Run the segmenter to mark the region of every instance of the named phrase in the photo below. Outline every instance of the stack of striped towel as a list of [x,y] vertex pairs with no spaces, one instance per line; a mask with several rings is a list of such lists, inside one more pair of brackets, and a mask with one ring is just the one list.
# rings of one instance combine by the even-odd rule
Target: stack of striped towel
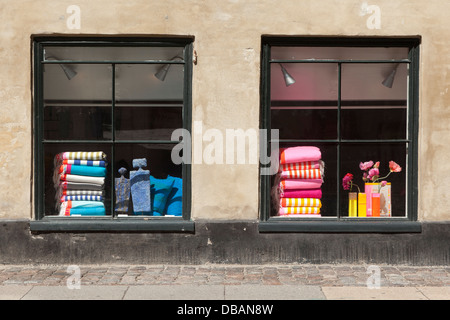
[[278,207],[279,205],[278,216],[321,217],[320,211],[322,206],[321,199],[322,195],[321,186],[323,182],[324,174],[324,163],[321,159],[321,152],[319,148],[311,146],[301,146],[282,149],[280,153],[280,165],[279,170],[274,188],[276,188],[276,197],[275,202]]
[[56,208],[60,216],[97,216],[105,215],[104,196],[104,190],[107,162],[105,153],[100,150],[95,152],[63,152],[56,155],[54,159],[54,171],[53,180],[56,191]]

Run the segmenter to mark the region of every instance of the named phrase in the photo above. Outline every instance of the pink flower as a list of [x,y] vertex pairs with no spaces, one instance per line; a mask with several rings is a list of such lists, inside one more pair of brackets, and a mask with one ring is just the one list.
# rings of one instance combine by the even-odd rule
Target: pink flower
[[353,175],[349,173],[347,173],[342,180],[342,185],[344,190],[349,190],[351,186],[353,178]]
[[373,161],[367,161],[369,162],[367,162],[362,163],[361,161],[360,166],[359,164],[361,170],[365,171],[369,169],[374,165]]
[[402,168],[398,164],[393,161],[389,161],[389,167],[391,172],[401,172]]
[[373,168],[369,170],[369,173],[367,178],[373,181],[377,178],[378,178],[379,174],[379,169],[377,168]]
[[387,182],[388,181],[383,180],[385,181],[381,181],[381,187],[382,187],[386,186]]
[[380,164],[380,163],[378,160],[373,166],[373,168],[379,168]]

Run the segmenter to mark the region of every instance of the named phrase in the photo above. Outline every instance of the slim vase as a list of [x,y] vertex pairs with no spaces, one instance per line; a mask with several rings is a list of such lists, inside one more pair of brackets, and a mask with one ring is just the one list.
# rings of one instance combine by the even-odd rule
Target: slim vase
[[358,217],[366,217],[366,194],[364,193],[358,193]]
[[349,192],[349,212],[348,216],[351,217],[357,217],[357,196],[358,195],[357,192]]

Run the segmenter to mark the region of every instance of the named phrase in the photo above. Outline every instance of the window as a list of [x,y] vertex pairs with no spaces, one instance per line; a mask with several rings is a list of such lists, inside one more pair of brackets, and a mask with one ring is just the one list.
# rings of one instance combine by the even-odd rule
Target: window
[[[265,129],[278,130],[278,137],[268,137],[268,153],[279,148],[277,160],[280,164],[278,174],[261,175],[261,230],[289,231],[296,230],[326,231],[341,230],[355,231],[362,230],[368,231],[407,230],[406,226],[412,226],[410,230],[418,230],[417,223],[409,223],[417,220],[417,183],[418,77],[417,75],[419,38],[309,38],[275,37],[265,36],[262,42],[262,76],[261,127]],[[361,169],[359,164],[371,161],[370,172],[375,174],[378,163],[378,180],[371,174],[366,182],[362,177],[369,172]],[[348,173],[353,175],[351,191],[343,187],[343,179]],[[295,162],[302,166],[300,172],[282,164]],[[401,167],[401,172],[390,172],[394,164],[391,160]],[[308,161],[315,161],[311,170],[304,166]]]
[[188,223],[190,218],[190,164],[174,162],[171,156],[173,147],[184,142],[172,139],[172,133],[175,129],[182,128],[190,131],[191,113],[191,84],[192,38],[153,39],[141,38],[68,38],[36,37],[34,41],[34,78],[35,100],[34,112],[35,186],[35,209],[36,223],[31,226],[37,230],[48,228],[79,229],[159,230],[192,231],[193,225]]

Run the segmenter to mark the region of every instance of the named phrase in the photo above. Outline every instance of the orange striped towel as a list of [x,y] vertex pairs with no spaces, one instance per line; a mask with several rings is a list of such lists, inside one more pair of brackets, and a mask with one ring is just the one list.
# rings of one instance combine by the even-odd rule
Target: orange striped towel
[[305,170],[298,170],[282,171],[281,174],[281,178],[284,179],[322,179],[322,174],[320,169],[307,169]]
[[322,207],[321,200],[316,198],[281,198],[280,201],[280,206],[283,207],[315,207],[320,208]]

